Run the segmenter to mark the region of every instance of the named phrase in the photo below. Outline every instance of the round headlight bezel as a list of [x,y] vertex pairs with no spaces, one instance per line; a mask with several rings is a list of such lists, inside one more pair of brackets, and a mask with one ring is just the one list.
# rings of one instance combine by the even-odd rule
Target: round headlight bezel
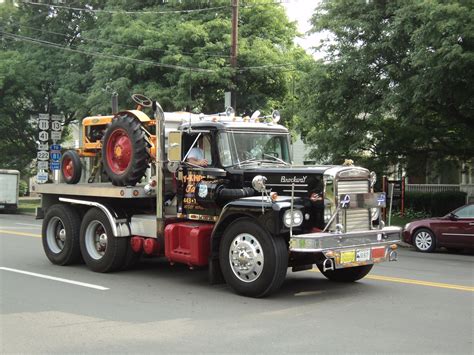
[[296,209],[292,211],[291,210],[287,210],[283,215],[283,223],[287,228],[300,226],[303,222],[304,220],[304,216],[301,210]]

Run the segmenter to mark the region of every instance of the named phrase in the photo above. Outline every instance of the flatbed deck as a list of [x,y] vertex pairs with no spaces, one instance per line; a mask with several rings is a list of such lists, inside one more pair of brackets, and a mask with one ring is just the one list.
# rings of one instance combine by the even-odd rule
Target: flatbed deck
[[33,185],[32,191],[41,194],[63,195],[80,196],[101,197],[122,198],[120,199],[142,198],[151,198],[156,197],[156,193],[146,194],[144,189],[145,185],[127,186],[115,186],[110,183],[91,183],[73,184],[57,183],[59,184],[51,183],[39,184]]

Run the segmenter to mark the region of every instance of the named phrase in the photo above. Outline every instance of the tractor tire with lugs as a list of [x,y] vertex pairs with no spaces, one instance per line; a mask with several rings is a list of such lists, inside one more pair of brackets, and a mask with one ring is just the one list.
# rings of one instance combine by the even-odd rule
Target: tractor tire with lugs
[[104,170],[109,177],[113,185],[120,186],[134,186],[141,180],[144,175],[149,163],[149,155],[145,138],[145,133],[142,131],[140,122],[135,118],[127,115],[123,115],[114,119],[111,124],[107,129],[103,139],[102,150],[102,158]]

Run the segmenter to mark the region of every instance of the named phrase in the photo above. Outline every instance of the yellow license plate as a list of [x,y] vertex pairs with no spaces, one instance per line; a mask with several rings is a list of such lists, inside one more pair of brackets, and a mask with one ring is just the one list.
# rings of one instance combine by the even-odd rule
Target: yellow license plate
[[340,262],[341,264],[354,262],[355,260],[356,253],[355,250],[351,250],[349,251],[342,251],[340,257]]

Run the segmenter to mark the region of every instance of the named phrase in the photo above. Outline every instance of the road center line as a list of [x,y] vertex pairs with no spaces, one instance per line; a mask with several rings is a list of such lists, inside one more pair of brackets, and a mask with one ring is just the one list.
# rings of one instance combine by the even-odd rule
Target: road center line
[[366,278],[374,280],[384,281],[391,282],[409,284],[440,288],[452,289],[464,291],[474,292],[474,287],[452,284],[432,282],[419,280],[391,277],[375,275],[367,275]]
[[8,271],[27,275],[51,280],[66,283],[84,287],[100,290],[104,291],[110,289],[105,287],[92,284],[75,281],[51,276],[42,274],[34,273],[22,270],[14,269],[6,267],[0,267],[0,270]]
[[5,234],[9,234],[23,236],[27,236],[32,237],[41,238],[41,235],[39,234],[28,233],[12,231],[8,230],[0,230],[0,233]]
[[[411,279],[409,279],[377,275],[368,275],[364,278],[374,280],[392,282],[397,283],[418,285],[423,286],[441,288],[451,289],[472,292],[474,292],[474,287],[462,285],[451,284],[434,282]],[[321,273],[316,269],[312,269],[311,272]]]

